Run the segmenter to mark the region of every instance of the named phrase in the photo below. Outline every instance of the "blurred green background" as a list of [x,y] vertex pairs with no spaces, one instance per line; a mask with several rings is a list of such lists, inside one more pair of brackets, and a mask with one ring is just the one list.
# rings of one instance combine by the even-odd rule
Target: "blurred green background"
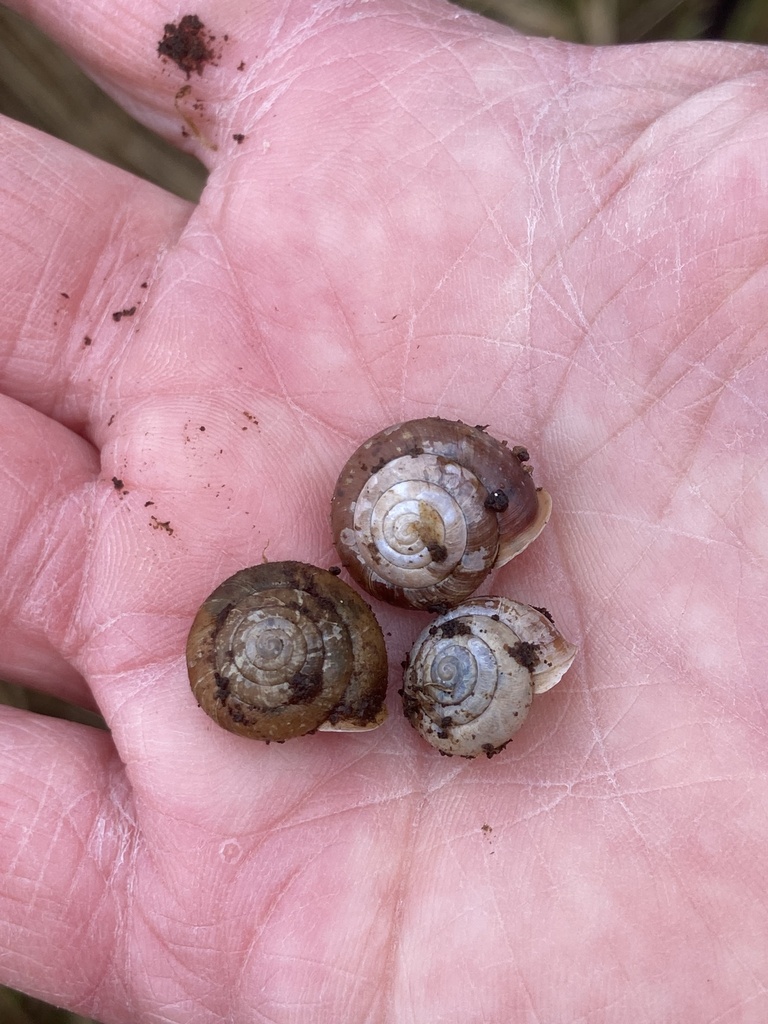
[[[0,4],[0,114],[28,123],[151,181],[189,200],[196,200],[205,184],[205,171],[196,160],[179,152],[135,122],[100,91],[49,39]],[[586,44],[605,45],[667,39],[722,39],[760,43],[768,42],[768,4],[761,0],[588,0],[468,0],[464,5],[528,34],[548,36]],[[0,1024],[89,1024],[86,1019],[0,986]],[[38,713],[66,718],[103,728],[104,724],[96,715],[0,680],[0,701]]]

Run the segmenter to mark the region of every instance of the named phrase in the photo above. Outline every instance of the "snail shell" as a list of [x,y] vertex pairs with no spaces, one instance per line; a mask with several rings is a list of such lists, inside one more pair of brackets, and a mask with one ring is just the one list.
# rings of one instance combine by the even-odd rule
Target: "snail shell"
[[521,552],[539,534],[550,517],[551,501],[548,494],[534,485],[525,447],[511,448],[487,434],[483,428],[437,418],[425,418],[391,426],[369,439],[352,455],[339,476],[332,501],[332,527],[338,554],[355,581],[372,595],[397,605],[440,612],[457,604],[473,593],[492,569],[501,566]]
[[316,730],[343,731],[376,728],[387,716],[383,705],[387,681],[387,660],[383,635],[369,607],[347,584],[325,570],[292,560],[249,567],[228,578],[208,597],[196,615],[187,642],[187,662],[191,688],[201,708],[222,727],[234,733],[258,739],[280,741]]
[[501,750],[525,721],[534,695],[554,687],[571,665],[577,649],[559,634],[547,612],[501,597],[488,597],[471,600],[439,617],[419,635],[408,660],[402,693],[405,716],[423,737],[443,754],[472,758],[485,753],[489,758]]

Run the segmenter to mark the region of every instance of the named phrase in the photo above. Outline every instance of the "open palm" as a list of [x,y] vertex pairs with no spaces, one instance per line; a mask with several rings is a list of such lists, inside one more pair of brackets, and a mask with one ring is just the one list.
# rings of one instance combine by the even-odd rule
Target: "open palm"
[[[599,51],[525,39],[441,3],[217,4],[197,11],[215,37],[215,60],[190,77],[155,51],[173,4],[16,3],[37,18],[136,114],[198,153],[212,171],[196,208],[17,124],[2,123],[0,370],[2,634],[0,673],[102,711],[111,734],[2,708],[0,908],[3,980],[109,1022],[551,1022],[764,1021],[768,1013],[766,849],[766,233],[768,226],[768,58],[757,48],[681,45]],[[548,531],[487,588],[549,608],[581,653],[563,684],[536,702],[525,731],[493,762],[439,758],[397,714],[398,664],[425,617],[379,607],[393,663],[389,722],[371,735],[321,735],[271,747],[225,734],[198,710],[187,685],[183,648],[195,607],[225,575],[267,557],[333,564],[328,505],[337,470],[362,439],[389,423],[428,414],[463,419],[530,448],[537,478],[556,502]]]

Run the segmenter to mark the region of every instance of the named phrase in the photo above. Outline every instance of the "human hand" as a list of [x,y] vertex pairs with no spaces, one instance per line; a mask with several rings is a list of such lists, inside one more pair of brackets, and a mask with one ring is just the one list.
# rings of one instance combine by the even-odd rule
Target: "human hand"
[[[766,1018],[765,757],[766,440],[765,411],[766,52],[757,48],[692,44],[597,50],[525,38],[440,3],[210,5],[196,10],[216,38],[217,59],[188,80],[155,46],[175,7],[31,1],[14,5],[39,22],[144,121],[200,154],[212,175],[197,208],[19,125],[2,123],[1,531],[4,571],[0,673],[102,711],[111,734],[2,707],[0,910],[3,981],[107,1021],[256,1021],[305,1022],[762,1021]],[[548,607],[581,654],[561,686],[537,700],[525,728],[500,757],[479,763],[438,758],[397,714],[397,666],[424,618],[377,605],[393,663],[389,722],[371,735],[319,735],[270,747],[218,731],[193,703],[182,652],[196,605],[227,574],[267,557],[333,564],[327,513],[336,472],[361,439],[396,420],[432,414],[490,424],[492,433],[529,445],[538,481],[554,495],[553,521],[533,547],[493,578],[491,590]]]

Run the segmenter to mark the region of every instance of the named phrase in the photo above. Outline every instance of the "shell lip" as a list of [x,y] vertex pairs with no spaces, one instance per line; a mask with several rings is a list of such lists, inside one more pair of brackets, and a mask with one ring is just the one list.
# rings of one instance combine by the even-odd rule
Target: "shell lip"
[[493,568],[497,569],[506,564],[526,549],[541,533],[549,521],[552,509],[552,499],[548,492],[542,488],[537,489],[538,509],[534,518],[528,526],[522,530],[501,537],[499,547]]
[[366,732],[371,731],[379,727],[387,719],[388,715],[386,707],[382,707],[373,718],[365,721],[351,717],[342,717],[337,721],[331,721],[333,714],[317,728],[317,732]]

